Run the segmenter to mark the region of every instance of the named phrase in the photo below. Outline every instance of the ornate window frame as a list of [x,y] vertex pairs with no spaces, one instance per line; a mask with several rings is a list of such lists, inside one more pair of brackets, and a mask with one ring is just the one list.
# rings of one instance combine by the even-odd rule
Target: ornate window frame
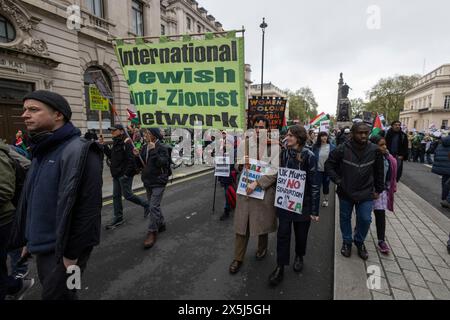
[[47,45],[45,41],[41,39],[34,38],[31,33],[32,28],[39,23],[40,19],[32,16],[19,4],[10,0],[0,0],[0,14],[6,18],[14,27],[16,34],[16,38],[12,42],[0,43],[0,48],[10,49],[22,51],[22,52],[38,56],[49,56]]

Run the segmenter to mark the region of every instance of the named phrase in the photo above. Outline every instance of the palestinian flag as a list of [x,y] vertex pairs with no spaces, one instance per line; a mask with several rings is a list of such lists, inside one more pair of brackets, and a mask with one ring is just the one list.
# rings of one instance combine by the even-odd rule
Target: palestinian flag
[[132,122],[131,123],[135,124],[139,124],[139,120],[136,113],[133,111],[127,108],[128,116],[128,120]]
[[370,137],[380,135],[383,130],[383,125],[381,121],[380,117],[377,113],[377,115],[375,119],[373,127],[371,132]]
[[319,126],[321,121],[329,120],[327,115],[323,112],[322,112],[313,119],[309,123],[311,127],[315,126]]

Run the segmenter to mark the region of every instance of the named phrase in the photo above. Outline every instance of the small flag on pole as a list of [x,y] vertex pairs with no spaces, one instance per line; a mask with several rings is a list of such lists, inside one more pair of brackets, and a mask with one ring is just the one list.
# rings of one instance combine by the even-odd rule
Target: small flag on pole
[[380,135],[383,130],[383,126],[381,120],[380,121],[380,117],[377,113],[377,115],[374,122],[373,128],[371,132],[370,137]]
[[329,120],[327,115],[323,112],[322,112],[313,119],[309,123],[311,127],[319,125],[321,121]]
[[128,120],[132,122],[130,123],[138,124],[139,122],[138,116],[137,116],[136,112],[133,111],[127,108],[127,110],[129,117],[128,115]]

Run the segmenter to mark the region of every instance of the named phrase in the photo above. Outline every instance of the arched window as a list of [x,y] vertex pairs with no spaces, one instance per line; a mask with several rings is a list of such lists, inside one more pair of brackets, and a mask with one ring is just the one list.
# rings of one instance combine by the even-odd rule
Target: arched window
[[[87,68],[84,74],[84,83],[85,99],[87,118],[87,123],[88,129],[99,129],[99,111],[90,109],[90,105],[89,86],[95,83],[92,78],[90,72],[95,71],[102,71],[103,75],[106,80],[109,87],[112,91],[112,83],[111,79],[107,73],[102,69],[94,66]],[[102,111],[102,117],[103,129],[107,129],[110,125],[114,125],[114,118],[113,117],[111,107],[109,111]]]
[[0,15],[0,42],[2,43],[6,43],[14,41],[16,37],[16,33],[14,28],[12,24],[4,17]]

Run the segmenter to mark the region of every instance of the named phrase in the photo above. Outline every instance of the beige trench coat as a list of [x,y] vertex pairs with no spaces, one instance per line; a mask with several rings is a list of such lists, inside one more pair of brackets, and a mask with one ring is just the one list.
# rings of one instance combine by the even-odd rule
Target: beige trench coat
[[277,224],[276,209],[274,205],[277,175],[276,169],[272,169],[272,174],[262,176],[258,181],[259,185],[265,190],[264,200],[247,197],[243,195],[237,194],[236,206],[234,216],[234,229],[236,234],[246,235],[247,229],[247,225],[249,224],[250,237],[271,233],[277,231]]

